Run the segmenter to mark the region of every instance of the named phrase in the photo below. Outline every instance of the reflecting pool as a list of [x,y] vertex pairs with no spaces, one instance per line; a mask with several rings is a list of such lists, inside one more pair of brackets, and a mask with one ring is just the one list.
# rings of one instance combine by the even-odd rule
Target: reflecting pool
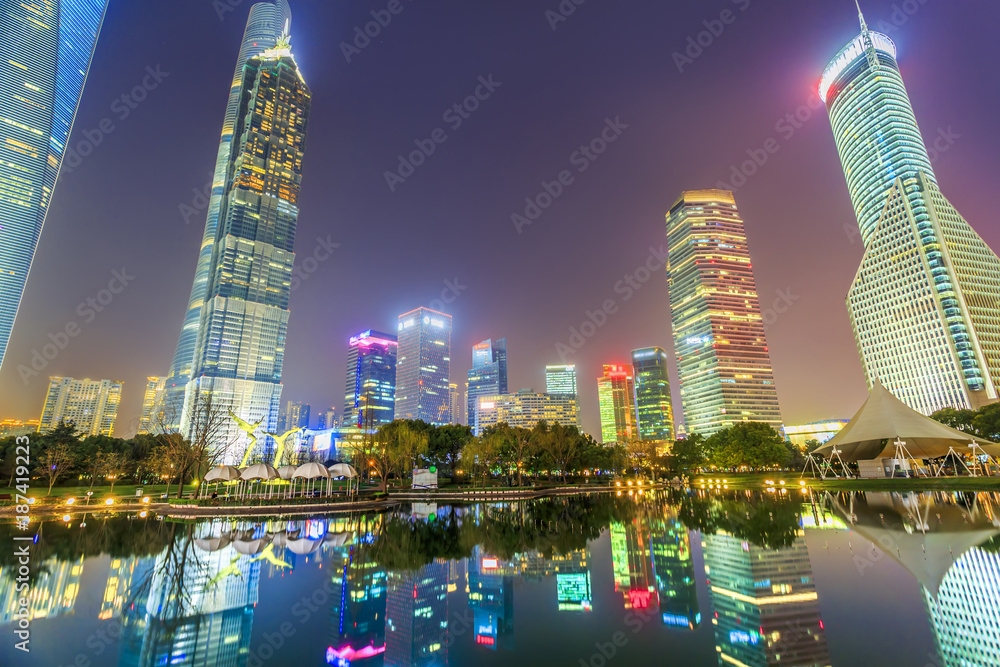
[[[186,666],[335,665],[341,667],[543,665],[578,667],[610,665],[827,665],[1000,666],[1000,495],[984,493],[710,493],[703,490],[551,499],[477,505],[401,505],[396,511],[323,517],[233,517],[199,520],[132,514],[98,515],[30,524],[31,563],[26,592],[16,593],[18,560],[9,547],[0,554],[0,623],[7,640],[0,644],[0,665]],[[15,649],[20,597],[25,597],[30,621],[30,655]],[[0,526],[5,545],[26,534],[10,524]]]

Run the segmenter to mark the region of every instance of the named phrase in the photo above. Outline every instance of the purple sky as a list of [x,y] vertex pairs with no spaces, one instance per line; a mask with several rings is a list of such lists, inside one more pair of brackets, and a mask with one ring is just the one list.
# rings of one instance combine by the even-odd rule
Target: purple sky
[[[661,270],[628,300],[614,287],[665,243],[664,214],[682,190],[713,187],[772,136],[781,147],[735,194],[748,234],[763,308],[789,293],[792,304],[767,330],[783,417],[788,424],[851,416],[865,397],[864,380],[843,301],[862,254],[855,221],[825,110],[808,109],[824,66],[858,31],[850,0],[674,2],[589,0],[553,30],[544,12],[559,2],[410,2],[349,64],[339,46],[386,4],[293,0],[293,48],[314,95],[296,248],[300,264],[326,238],[341,245],[292,295],[282,400],[305,400],[315,411],[342,407],[347,338],[368,328],[392,331],[397,314],[440,298],[450,281],[463,287],[446,310],[454,316],[452,381],[464,382],[473,343],[488,337],[508,339],[511,389],[544,387],[544,364],[561,362],[556,346],[609,298],[618,310],[568,361],[578,365],[585,428],[599,434],[596,383],[602,363],[627,362],[632,348],[659,345],[672,352],[666,273]],[[250,3],[237,0],[221,20],[209,0],[174,0],[169,3],[111,3],[71,142],[74,147],[108,117],[115,127],[56,190],[0,378],[0,418],[38,418],[50,374],[125,380],[117,435],[133,432],[146,376],[167,373],[191,285],[204,216],[182,216],[211,177],[233,65]],[[889,25],[915,111],[928,144],[950,129],[951,143],[934,164],[943,191],[994,249],[1000,246],[993,195],[1000,151],[996,114],[1000,98],[994,34],[1000,15],[997,3],[869,0],[862,4],[872,29]],[[390,191],[383,174],[438,127],[448,138],[414,174]],[[17,368],[71,321],[82,331],[38,376],[23,383]],[[510,218],[566,168],[575,179],[536,221],[518,232]],[[629,126],[582,174],[571,162],[573,151],[598,136],[609,117]],[[76,309],[124,267],[135,280],[90,322]],[[442,115],[490,76],[501,85],[456,130]],[[674,57],[724,12],[734,20],[680,73]],[[149,66],[170,74],[124,119],[115,100],[141,82]],[[777,123],[803,105],[800,127]]]

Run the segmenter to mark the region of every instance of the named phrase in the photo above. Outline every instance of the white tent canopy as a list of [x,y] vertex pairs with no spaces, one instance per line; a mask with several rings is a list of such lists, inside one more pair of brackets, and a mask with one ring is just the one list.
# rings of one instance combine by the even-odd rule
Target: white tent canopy
[[836,452],[847,462],[893,457],[896,450],[896,440],[904,442],[909,455],[914,458],[938,458],[948,455],[952,448],[961,453],[967,452],[972,443],[988,455],[1000,459],[1000,445],[949,427],[911,409],[894,396],[880,383],[876,381],[867,400],[851,421],[833,438],[812,454],[830,458]]
[[292,465],[287,465],[281,467],[277,469],[278,474],[281,479],[286,481],[292,479],[293,474],[296,470],[298,466]]

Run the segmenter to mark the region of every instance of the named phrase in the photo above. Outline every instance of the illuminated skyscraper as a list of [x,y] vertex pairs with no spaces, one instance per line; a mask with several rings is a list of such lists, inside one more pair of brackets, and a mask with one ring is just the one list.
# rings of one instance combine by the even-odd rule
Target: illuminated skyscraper
[[[186,391],[180,431],[190,437],[195,418],[192,412],[210,401],[214,409],[230,410],[249,424],[263,419],[267,431],[274,432],[278,416],[294,254],[293,250],[311,94],[295,62],[286,33],[276,47],[247,59],[243,72],[240,101],[221,208],[193,360],[193,374]],[[217,440],[236,452],[242,449],[248,437],[233,420],[227,420]]]
[[238,56],[225,115],[208,205],[205,229],[200,247],[196,272],[175,354],[168,375],[164,396],[163,412],[171,428],[179,428],[187,385],[192,376],[195,351],[199,335],[202,309],[207,299],[213,253],[216,246],[219,222],[222,218],[225,197],[229,192],[231,184],[229,173],[233,156],[235,137],[237,152],[240,148],[241,136],[237,133],[237,123],[242,114],[241,97],[244,91],[242,84],[245,65],[248,59],[275,47],[282,32],[291,19],[290,9],[286,0],[276,0],[272,2],[259,2],[252,5]]
[[575,365],[548,365],[545,370],[546,374],[546,393],[577,396],[578,392],[577,387],[577,378]]
[[54,556],[45,560],[38,569],[38,576],[26,591],[17,591],[18,566],[14,564],[7,567],[0,567],[0,625],[15,624],[21,608],[20,600],[25,599],[28,612],[28,620],[54,617],[72,613],[79,593],[84,565],[84,557],[80,556],[74,560],[61,560]]
[[442,425],[448,424],[451,418],[450,391],[450,361],[452,317],[424,307],[399,315],[395,413],[396,419],[419,419],[431,424]]
[[666,351],[658,347],[651,347],[632,351],[632,359],[638,434],[639,439],[646,441],[672,441],[674,437],[674,427]]
[[658,604],[658,593],[655,585],[649,528],[647,519],[641,515],[625,522],[613,522],[610,527],[615,590],[623,595],[625,609],[639,609],[656,608]]
[[717,616],[715,627],[716,644],[721,664],[742,665],[749,667],[775,667],[781,665],[796,667],[824,667],[831,664],[820,608],[804,533],[800,533],[790,547],[776,550],[766,549],[727,534],[705,535],[704,557],[712,604]]
[[343,424],[364,428],[368,424],[375,428],[393,421],[395,410],[396,371],[398,342],[395,335],[368,330],[350,339],[349,343]]
[[471,557],[467,559],[468,566],[469,606],[473,611],[473,624],[476,644],[495,650],[499,647],[506,649],[513,648],[514,621],[513,594],[514,579],[511,573],[510,564],[502,562],[497,558],[485,554],[480,546],[476,546]]
[[143,398],[142,411],[138,431],[139,434],[151,433],[158,424],[159,419],[158,410],[162,404],[162,400],[166,377],[147,377],[147,383]]
[[387,576],[386,570],[371,559],[354,543],[345,547],[339,548],[333,557],[334,575],[332,595],[331,624],[331,645],[327,650],[327,663],[335,665],[341,660],[354,667],[370,665],[381,665],[385,647]]
[[824,73],[818,92],[826,104],[866,251],[846,301],[869,387],[877,380],[910,407],[927,415],[946,406],[975,409],[997,399],[1000,382],[1000,260],[940,191],[896,62],[896,47],[887,36],[869,30],[861,16],[861,33],[832,60]]
[[476,422],[472,425],[478,434],[485,429],[506,422],[509,426],[532,429],[541,421],[545,421],[550,426],[557,423],[566,426],[576,426],[579,412],[576,396],[562,394],[542,394],[534,393],[529,390],[522,390],[512,394],[480,396],[476,411]]
[[299,428],[308,429],[310,421],[311,405],[297,401],[288,401],[285,409],[279,421],[279,432],[284,432],[292,429]]
[[462,424],[461,407],[461,401],[458,383],[450,383],[449,388],[451,408],[451,423],[456,424]]
[[629,372],[631,367],[623,365],[603,365],[603,377],[598,378],[598,389],[601,423],[602,440],[604,444],[624,443],[637,438],[636,417],[634,402],[634,390],[633,379]]
[[[49,0],[38,3],[0,0],[0,117],[0,367],[3,363],[10,335],[59,173],[67,153],[67,146],[107,5],[107,0]],[[71,150],[70,155],[78,164],[82,157]]]
[[40,420],[39,430],[43,432],[53,429],[61,422],[73,422],[80,433],[87,435],[99,435],[112,436],[117,418],[123,385],[121,381],[103,380],[93,381],[89,379],[78,380],[73,378],[53,376],[50,381]]
[[487,396],[494,396],[508,393],[508,384],[506,338],[495,341],[488,339],[477,344],[473,348],[473,367],[468,371],[467,412],[470,427],[472,426],[475,434],[479,435],[476,425],[476,414],[480,397]]
[[666,627],[695,629],[700,625],[701,617],[697,596],[697,586],[688,530],[677,517],[675,510],[670,510],[666,516],[649,517],[652,560],[662,622]]
[[741,421],[760,421],[780,430],[782,421],[744,226],[731,192],[719,190],[685,191],[667,214],[668,270],[674,344],[679,370],[682,401],[687,432],[708,436]]

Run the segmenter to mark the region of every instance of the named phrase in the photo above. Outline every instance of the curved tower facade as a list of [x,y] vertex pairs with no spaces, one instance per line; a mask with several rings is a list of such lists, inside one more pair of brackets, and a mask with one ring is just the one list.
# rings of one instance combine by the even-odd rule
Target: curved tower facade
[[160,411],[169,428],[179,427],[186,386],[191,377],[193,360],[200,323],[202,307],[205,301],[209,280],[209,271],[225,189],[234,130],[237,120],[244,67],[248,59],[274,47],[292,17],[286,0],[253,4],[251,9],[238,57],[231,86],[211,189],[203,238],[200,247],[196,272],[175,354],[166,381]]

